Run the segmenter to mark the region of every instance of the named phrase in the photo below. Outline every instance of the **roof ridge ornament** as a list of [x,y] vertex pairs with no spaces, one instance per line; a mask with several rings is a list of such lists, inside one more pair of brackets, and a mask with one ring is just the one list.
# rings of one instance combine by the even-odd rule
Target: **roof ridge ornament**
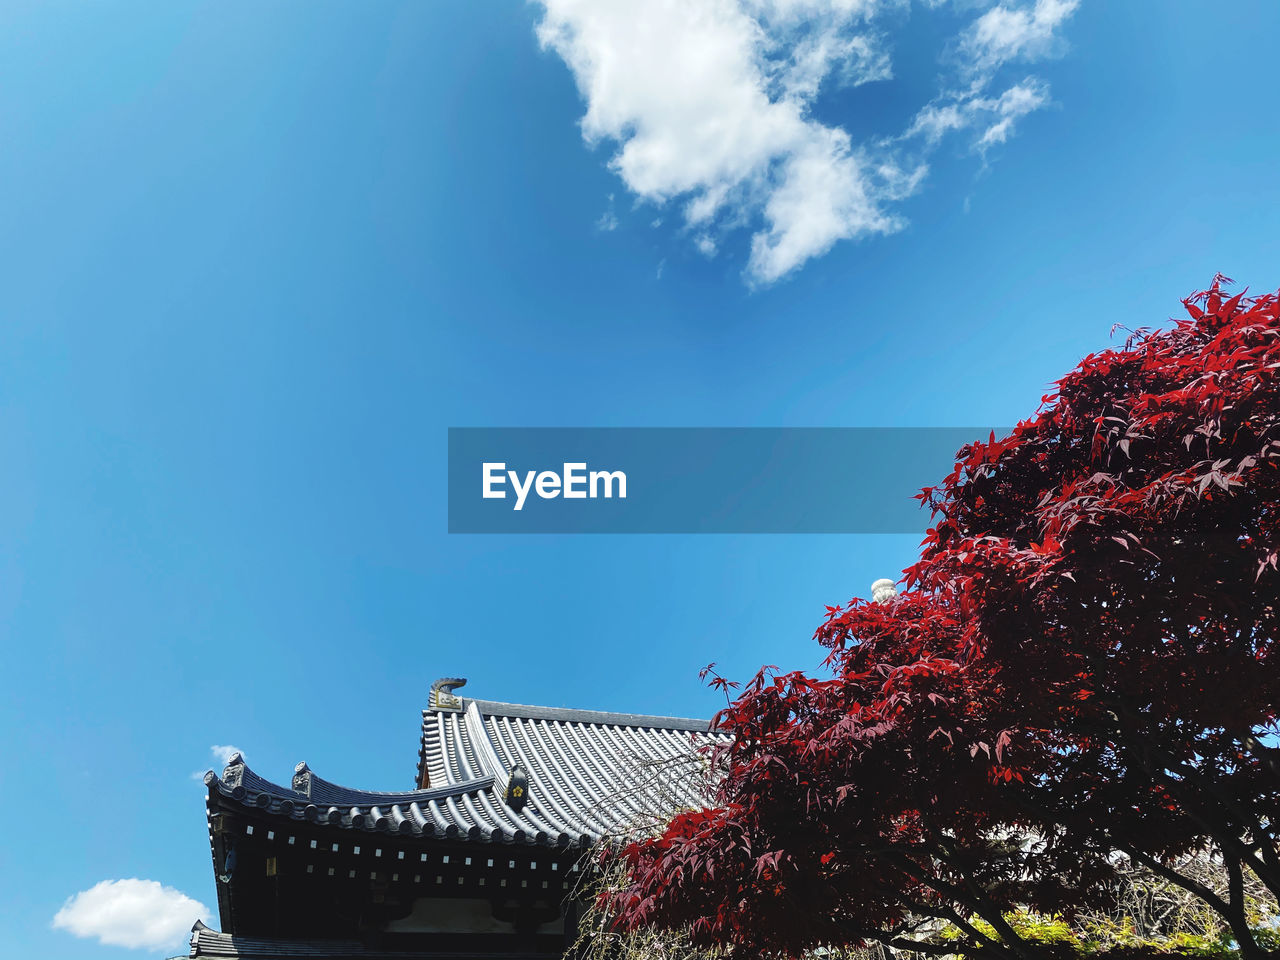
[[296,765],[292,780],[291,786],[292,790],[308,798],[311,797],[312,772],[307,764],[304,760]]
[[222,775],[222,781],[227,787],[234,789],[242,786],[245,763],[242,753],[236,752],[228,759]]
[[467,681],[465,678],[441,678],[434,682],[431,687],[428,707],[432,709],[454,711],[463,711],[462,699],[454,693],[455,689],[466,685]]

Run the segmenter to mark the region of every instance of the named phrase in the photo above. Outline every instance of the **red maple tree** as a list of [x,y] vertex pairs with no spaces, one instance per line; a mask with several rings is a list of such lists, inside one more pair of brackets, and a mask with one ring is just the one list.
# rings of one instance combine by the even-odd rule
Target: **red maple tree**
[[[732,947],[736,956],[795,956],[817,947],[879,942],[942,955],[958,947],[920,934],[944,921],[972,956],[1042,958],[1051,948],[1023,940],[1005,918],[1024,907],[1065,914],[1106,900],[1118,863],[1139,863],[1202,898],[1225,919],[1246,958],[1267,955],[1250,930],[1244,895],[1246,872],[1279,894],[1280,751],[1273,746],[1280,681],[1277,623],[1280,544],[1280,298],[1224,296],[1222,277],[1184,302],[1190,317],[1158,331],[1136,330],[1122,347],[1086,357],[1009,436],[964,448],[948,478],[921,494],[935,518],[901,595],[880,605],[859,600],[831,609],[815,637],[830,650],[824,677],[762,670],[716,719],[733,738],[715,751],[717,807],[679,813],[660,836],[626,846],[629,882],[611,896],[620,926],[682,929],[700,946]],[[1178,869],[1179,857],[1207,848],[1226,867],[1229,891],[1222,897]]]

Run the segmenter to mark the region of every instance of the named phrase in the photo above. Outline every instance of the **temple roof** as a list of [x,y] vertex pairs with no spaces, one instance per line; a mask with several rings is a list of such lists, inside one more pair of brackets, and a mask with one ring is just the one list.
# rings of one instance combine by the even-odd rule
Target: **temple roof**
[[428,951],[384,950],[369,947],[357,940],[337,940],[327,939],[307,940],[237,936],[219,932],[198,921],[192,928],[189,957],[193,960],[200,958],[219,958],[223,960],[300,960],[333,960],[339,958],[366,960],[523,960],[534,955],[527,952],[501,953],[488,950],[482,952],[444,951],[433,949]]
[[212,957],[242,960],[257,960],[261,958],[329,958],[340,954],[360,955],[365,953],[363,946],[357,941],[301,941],[235,936],[219,932],[208,927],[198,920],[192,929],[189,957],[193,958]]
[[583,847],[654,816],[705,803],[696,747],[717,737],[702,720],[538,707],[462,698],[452,692],[465,681],[447,680],[436,683],[423,716],[417,791],[379,792],[350,789],[316,776],[305,763],[298,764],[288,788],[265,779],[248,768],[237,753],[221,775],[205,774],[212,800],[300,821],[307,821],[345,830],[381,831],[416,837]]

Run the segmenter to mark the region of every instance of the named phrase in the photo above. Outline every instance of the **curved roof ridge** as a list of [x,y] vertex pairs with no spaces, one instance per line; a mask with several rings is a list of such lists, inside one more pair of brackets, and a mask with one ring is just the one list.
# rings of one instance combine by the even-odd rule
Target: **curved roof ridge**
[[710,731],[710,721],[689,718],[539,706],[469,698],[462,698],[467,705],[474,704],[481,714],[488,716],[503,716],[528,719],[568,722],[700,732]]
[[463,718],[475,756],[483,772],[495,778],[499,794],[505,795],[510,777],[510,771],[503,762],[488,734],[484,721],[476,701],[472,700],[467,703]]
[[231,785],[211,770],[204,777],[206,784],[216,785],[221,792],[231,795],[235,789],[267,795],[283,800],[310,802],[316,804],[348,804],[354,806],[364,806],[421,803],[491,788],[495,781],[492,775],[411,791],[374,791],[349,788],[324,779],[311,772],[309,794],[274,782],[263,777],[241,762],[242,771],[237,785]]
[[311,795],[313,802],[341,800],[359,805],[366,803],[397,803],[404,804],[439,799],[477,790],[490,788],[494,782],[494,776],[488,775],[413,791],[380,791],[364,790],[346,787],[313,775],[311,785]]

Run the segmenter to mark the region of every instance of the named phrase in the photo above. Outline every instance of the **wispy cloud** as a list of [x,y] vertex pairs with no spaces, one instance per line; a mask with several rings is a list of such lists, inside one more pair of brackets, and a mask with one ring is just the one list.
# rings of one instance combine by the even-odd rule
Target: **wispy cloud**
[[[1079,0],[1048,0],[991,7],[966,26],[952,45],[955,93],[944,89],[909,122],[907,135],[888,141],[856,143],[847,128],[818,120],[812,111],[819,93],[893,78],[891,26],[906,15],[900,0],[538,0],[544,12],[537,29],[539,41],[569,65],[587,107],[580,126],[588,144],[613,143],[610,166],[637,200],[659,206],[677,202],[694,249],[713,256],[727,234],[744,228],[752,233],[745,275],[751,284],[773,283],[843,240],[895,232],[905,223],[894,206],[920,186],[927,171],[926,156],[949,132],[974,127],[974,148],[981,153],[1012,136],[1017,119],[1047,101],[1047,88],[1033,77],[994,97],[985,91],[1001,66],[1054,53],[1058,30]],[[618,224],[611,202],[599,228],[611,229]]]
[[1032,60],[1052,55],[1061,40],[1058,30],[1078,7],[1080,0],[1038,0],[1032,5],[1021,6],[1002,3],[995,6],[976,19],[960,38],[959,49],[966,70],[976,78],[988,78],[1003,64],[1016,60]]
[[177,890],[152,880],[120,879],[103,881],[70,897],[53,918],[52,926],[82,938],[93,938],[104,944],[139,949],[159,950],[179,945],[196,920],[208,920],[212,915],[207,907]]
[[1048,102],[1047,85],[1035,78],[1029,78],[1021,83],[1011,87],[995,100],[979,99],[970,102],[978,113],[986,115],[990,121],[978,141],[978,148],[983,151],[991,145],[1005,142],[1011,134],[1017,120],[1041,107]]
[[975,130],[972,147],[983,155],[990,146],[1006,142],[1013,133],[1017,120],[1049,103],[1048,85],[1032,75],[1011,86],[998,96],[985,96],[978,92],[950,95],[948,99],[933,102],[920,109],[901,139],[921,138],[926,150],[931,150],[946,134],[971,128]]
[[618,219],[615,207],[615,194],[609,193],[607,200],[607,207],[604,213],[600,216],[596,222],[596,228],[604,232],[609,232],[615,230],[618,225]]
[[1013,135],[1018,120],[1050,103],[1048,83],[1031,74],[994,97],[988,92],[1001,68],[1012,62],[1030,62],[1061,53],[1063,46],[1061,28],[1079,6],[1079,0],[1037,0],[1022,5],[999,3],[978,16],[958,37],[951,55],[956,74],[951,85],[917,113],[901,139],[919,138],[926,150],[934,148],[943,137],[957,131],[971,130],[971,147],[985,159],[989,148],[1007,141]]

